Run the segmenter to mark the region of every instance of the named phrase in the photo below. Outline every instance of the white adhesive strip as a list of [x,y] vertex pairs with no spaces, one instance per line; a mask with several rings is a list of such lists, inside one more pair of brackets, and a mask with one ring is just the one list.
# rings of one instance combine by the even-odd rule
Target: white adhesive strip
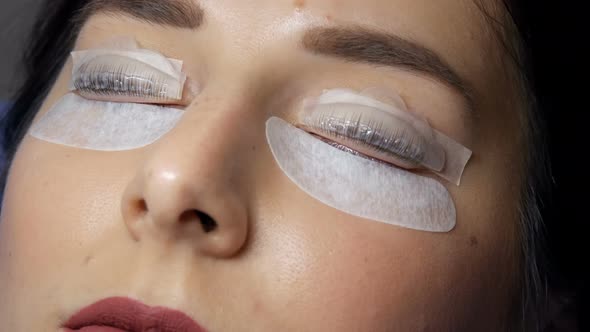
[[106,102],[88,100],[71,93],[65,96],[33,125],[29,132],[31,136],[49,142],[66,146],[99,151],[120,151],[136,149],[152,144],[174,128],[185,112],[179,109],[143,104]]
[[448,191],[441,183],[433,179],[417,175],[399,168],[370,160],[344,151],[332,146],[279,118],[273,117],[266,122],[266,136],[274,157],[282,171],[302,190],[324,204],[354,216],[412,229],[433,232],[448,232],[454,228],[456,221],[456,213],[454,204]]
[[107,55],[115,55],[132,59],[150,66],[178,80],[182,80],[186,78],[182,72],[183,61],[175,59],[167,58],[160,54],[146,49],[128,50],[104,49],[97,49],[93,50],[76,51],[72,52],[72,57],[74,62],[73,69],[74,72],[79,71],[81,65],[96,58]]

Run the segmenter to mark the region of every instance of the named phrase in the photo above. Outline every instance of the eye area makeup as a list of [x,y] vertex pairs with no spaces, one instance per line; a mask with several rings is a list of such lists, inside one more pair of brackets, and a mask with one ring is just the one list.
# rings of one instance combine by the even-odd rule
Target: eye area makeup
[[172,77],[162,73],[155,73],[150,70],[149,66],[141,63],[133,63],[120,56],[114,55],[108,56],[99,57],[92,61],[81,65],[73,80],[73,85],[77,92],[82,96],[91,98],[101,96],[112,98],[121,97],[127,97],[131,99],[146,101],[163,102],[168,99],[168,91],[171,85]]
[[310,134],[313,137],[331,146],[340,150],[351,154],[352,155],[360,157],[377,163],[384,164],[390,167],[403,168],[401,169],[414,170],[409,166],[405,167],[387,162],[381,159],[374,158],[369,155],[362,152],[357,148],[351,148],[342,144],[335,142],[335,141],[313,133],[301,127],[296,127],[303,130]]
[[[369,88],[360,93],[349,89],[327,89],[318,97],[304,99],[302,108],[298,114],[298,121],[296,126],[322,139],[332,145],[348,152],[354,151],[358,155],[407,170],[424,170],[432,172],[442,178],[458,185],[464,169],[471,156],[471,151],[449,137],[431,127],[426,120],[409,111],[402,98],[394,93],[390,97],[381,90]],[[376,91],[380,97],[371,97]]]
[[82,51],[71,52],[74,63],[70,90],[87,99],[112,102],[131,102],[138,103],[187,106],[192,98],[189,94],[189,89],[184,89],[188,82],[186,74],[182,72],[183,61],[167,58],[157,52],[140,49],[135,50],[98,49]]
[[[413,128],[408,124],[402,121],[394,121],[388,120],[386,115],[369,107],[358,105],[341,104],[319,105],[306,119],[305,124],[299,127],[309,132],[331,140],[337,143],[375,159],[407,169],[414,169],[421,168],[426,159],[426,155],[428,151],[428,142]],[[444,162],[444,155],[437,160],[437,168],[441,169]]]
[[396,106],[389,107],[385,103],[363,96],[356,97],[353,93],[344,89],[327,90],[316,100],[307,100],[300,116],[301,128],[309,132],[334,141],[336,143],[347,147],[371,158],[385,162],[406,169],[419,169],[424,168],[439,172],[444,167],[445,157],[444,152],[432,138],[432,133],[426,124],[416,125],[417,121],[409,116],[398,115],[388,110]]

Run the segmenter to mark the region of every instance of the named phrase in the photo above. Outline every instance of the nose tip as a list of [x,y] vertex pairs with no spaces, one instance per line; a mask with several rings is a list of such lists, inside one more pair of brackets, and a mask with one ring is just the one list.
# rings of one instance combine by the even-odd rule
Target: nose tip
[[123,197],[122,206],[122,213],[125,224],[132,237],[138,241],[170,241],[186,243],[205,255],[227,258],[237,254],[246,243],[248,232],[247,211],[237,194],[228,186],[219,186],[219,180],[213,182],[210,177],[196,178],[166,169],[152,169],[147,173],[138,176],[129,184]]

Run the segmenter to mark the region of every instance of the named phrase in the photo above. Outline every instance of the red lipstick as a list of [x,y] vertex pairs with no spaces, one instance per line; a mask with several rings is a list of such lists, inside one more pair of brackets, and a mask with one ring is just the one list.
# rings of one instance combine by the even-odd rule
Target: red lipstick
[[161,307],[151,307],[131,299],[122,297],[114,297],[102,300],[82,309],[68,320],[64,325],[65,332],[148,332],[205,332],[207,331],[198,324],[187,315],[182,312]]

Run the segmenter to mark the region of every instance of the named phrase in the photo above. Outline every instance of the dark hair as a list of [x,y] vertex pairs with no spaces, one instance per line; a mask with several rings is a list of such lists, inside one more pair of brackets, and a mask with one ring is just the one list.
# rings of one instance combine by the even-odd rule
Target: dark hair
[[546,225],[547,219],[543,217],[542,210],[552,194],[549,181],[551,172],[546,145],[547,136],[544,110],[535,89],[536,72],[533,61],[536,55],[532,46],[531,33],[532,16],[531,7],[526,0],[504,0],[503,5],[503,14],[497,14],[488,2],[478,1],[477,3],[492,29],[496,41],[502,45],[501,58],[509,58],[506,67],[510,68],[505,74],[517,73],[515,87],[523,103],[514,108],[520,108],[523,128],[525,148],[524,163],[524,182],[521,187],[519,207],[520,248],[521,276],[520,280],[521,296],[517,300],[512,312],[515,317],[522,317],[513,320],[514,326],[506,327],[512,330],[539,331],[546,323],[550,297],[547,290],[549,271],[545,265],[547,242]]
[[[581,210],[572,209],[571,195],[567,195],[568,189],[558,184],[566,182],[561,172],[564,164],[560,159],[569,160],[570,156],[556,151],[561,136],[555,135],[549,141],[546,133],[560,133],[559,127],[555,127],[556,120],[564,117],[557,110],[555,85],[550,84],[556,73],[546,72],[547,68],[554,68],[555,59],[564,59],[564,55],[553,52],[543,44],[543,39],[554,33],[556,20],[549,20],[548,12],[555,12],[557,6],[552,3],[550,8],[543,0],[506,0],[504,4],[511,19],[509,23],[514,29],[507,27],[505,22],[492,17],[491,23],[499,26],[499,34],[521,75],[525,117],[527,121],[525,130],[528,150],[526,157],[527,173],[520,206],[521,224],[522,289],[524,293],[520,297],[522,323],[515,329],[522,330],[538,330],[551,310],[548,299],[553,298],[560,308],[564,308],[575,314],[576,303],[582,301],[578,293],[582,286],[582,275],[574,258],[579,247],[569,241],[568,237],[575,237],[581,225]],[[27,79],[17,96],[12,107],[2,120],[1,131],[3,147],[10,161],[34,116],[54,83],[65,62],[86,17],[84,9],[90,0],[54,0],[46,2],[39,19],[32,32],[32,38],[24,60]],[[8,168],[0,179],[0,190],[4,189]],[[548,167],[550,160],[555,172],[552,176]],[[517,42],[510,42],[514,36]]]
[[572,32],[583,30],[568,26],[579,22],[574,15],[576,5],[539,0],[506,0],[505,5],[515,27],[517,38],[516,50],[509,51],[516,63],[523,81],[528,123],[528,144],[527,179],[521,197],[521,217],[522,255],[525,263],[523,277],[523,314],[528,317],[527,330],[538,330],[543,327],[547,331],[586,331],[582,310],[587,277],[579,260],[583,241],[581,233],[583,217],[582,191],[577,186],[584,169],[579,163],[572,162],[573,144],[583,141],[581,123],[577,109],[578,100],[571,98],[573,90],[571,86],[561,84],[565,82],[576,82],[568,76],[581,61],[575,59],[575,46],[580,44]]

